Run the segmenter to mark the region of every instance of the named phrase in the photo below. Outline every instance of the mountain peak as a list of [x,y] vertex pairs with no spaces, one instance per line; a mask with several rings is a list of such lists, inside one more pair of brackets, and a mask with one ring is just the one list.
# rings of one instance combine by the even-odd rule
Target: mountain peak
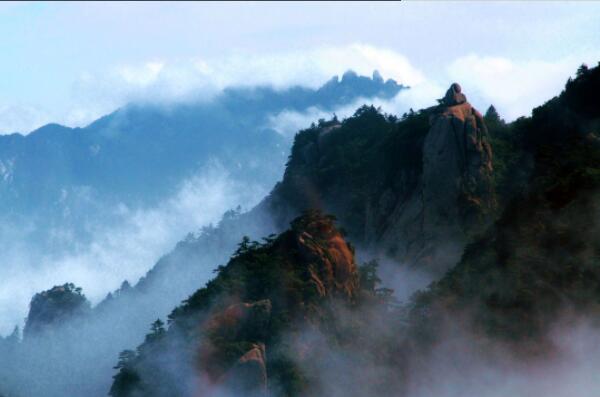
[[460,104],[467,102],[467,99],[464,93],[462,93],[462,89],[460,85],[456,82],[451,84],[445,95],[443,99],[439,100],[445,105],[448,106],[452,106]]
[[24,330],[24,337],[28,337],[38,335],[46,329],[60,324],[71,318],[85,313],[90,310],[90,303],[82,293],[82,289],[71,283],[53,287],[49,290],[36,294],[31,301],[30,306],[30,310],[26,322]]
[[355,71],[351,70],[347,70],[342,76],[342,82],[354,80],[358,78],[359,77],[358,75]]

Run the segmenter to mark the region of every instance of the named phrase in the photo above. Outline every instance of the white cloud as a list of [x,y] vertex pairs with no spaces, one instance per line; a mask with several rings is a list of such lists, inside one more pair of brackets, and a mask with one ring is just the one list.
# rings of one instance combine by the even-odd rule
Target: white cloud
[[[94,302],[103,298],[108,292],[117,288],[124,279],[134,282],[148,270],[160,256],[166,253],[186,234],[203,226],[218,221],[224,212],[241,204],[246,208],[253,206],[267,192],[262,188],[232,180],[225,169],[218,163],[212,163],[192,178],[183,182],[175,195],[153,208],[133,209],[120,205],[107,210],[118,221],[89,225],[92,238],[90,243],[81,243],[70,230],[53,230],[53,235],[64,243],[72,243],[66,252],[51,254],[39,251],[28,235],[35,230],[35,224],[1,225],[0,234],[0,335],[10,332],[14,325],[20,323],[27,312],[27,306],[33,294],[67,282],[73,282],[83,288],[85,294]],[[90,194],[85,190],[80,194]]]
[[322,118],[327,120],[331,118],[335,112],[340,120],[352,116],[357,109],[364,104],[373,105],[376,107],[380,107],[383,112],[399,116],[411,109],[416,110],[429,107],[437,104],[436,99],[443,96],[444,90],[442,86],[425,80],[423,80],[407,90],[401,90],[395,97],[390,99],[372,98],[358,98],[350,104],[338,107],[334,110],[328,111],[315,107],[311,107],[302,112],[294,111],[286,109],[269,117],[268,123],[266,127],[273,129],[282,135],[288,137],[292,137],[301,129],[307,128],[313,123]]
[[[46,123],[56,122],[71,126],[83,126],[97,118],[129,102],[172,102],[203,99],[209,99],[226,87],[241,86],[270,85],[280,89],[295,85],[301,85],[317,88],[334,75],[341,75],[350,68],[361,75],[369,75],[378,69],[385,78],[392,78],[405,85],[415,85],[425,82],[425,76],[402,55],[391,50],[363,44],[352,44],[338,47],[325,46],[312,49],[272,53],[233,53],[217,58],[196,58],[165,60],[152,60],[136,64],[120,64],[107,71],[81,73],[72,86],[70,104],[64,109],[45,109],[40,106],[32,106],[17,111],[0,109],[0,131],[5,133],[14,131],[28,132]],[[36,117],[30,117],[34,111]]]
[[[184,60],[146,62],[136,65],[120,65],[114,72],[109,74],[107,82],[104,78],[90,78],[89,74],[81,82],[86,82],[77,89],[84,89],[91,91],[111,92],[120,98],[116,101],[143,100],[153,100],[170,101],[209,95],[231,86],[245,86],[270,85],[280,89],[295,85],[302,85],[316,88],[320,86],[334,75],[341,75],[350,68],[360,74],[370,76],[373,71],[377,69],[387,78],[392,78],[403,84],[413,85],[424,81],[424,76],[402,55],[390,50],[362,44],[354,44],[340,47],[321,47],[309,50],[264,54],[231,53],[224,57],[207,59],[195,58]],[[121,87],[114,93],[114,86]]]
[[141,67],[135,68],[128,66],[123,66],[118,69],[118,73],[124,82],[131,85],[144,87],[154,82],[157,78],[164,67],[166,63],[158,61],[152,61],[144,64]]
[[567,79],[574,74],[578,66],[583,62],[587,61],[594,65],[600,57],[600,53],[587,55],[582,58],[573,56],[550,61],[536,59],[524,60],[513,60],[503,57],[486,57],[475,55],[470,55],[458,58],[448,65],[447,72],[450,80],[460,82],[471,103],[482,108],[494,104],[498,109],[502,116],[509,120],[522,116],[530,115],[532,108],[538,106],[559,93],[563,89]]
[[[300,130],[309,127],[311,123],[315,122],[320,119],[330,119],[333,113],[333,112],[323,110],[317,107],[311,107],[303,112],[288,110],[287,109],[269,117],[267,128],[271,128],[280,134],[286,137],[292,137]],[[340,112],[339,116],[343,116],[343,115],[339,108],[334,112]]]
[[[461,83],[471,102],[482,110],[493,103],[505,118],[511,120],[521,115],[528,115],[531,109],[560,92],[567,78],[572,75],[580,63],[586,61],[595,64],[600,57],[600,53],[589,53],[583,57],[575,56],[553,60],[531,59],[526,60],[503,57],[482,56],[474,54],[461,56],[439,67],[437,74],[427,76],[400,53],[391,49],[356,43],[343,46],[325,46],[304,50],[294,50],[272,53],[255,53],[233,52],[220,57],[176,59],[156,59],[134,64],[119,64],[108,70],[81,73],[72,86],[70,104],[64,109],[47,110],[39,106],[0,106],[0,131],[5,133],[15,131],[29,131],[45,123],[57,122],[72,126],[83,126],[97,118],[129,102],[153,102],[168,103],[193,100],[207,100],[226,87],[239,86],[272,85],[276,88],[301,85],[317,88],[334,75],[340,75],[350,68],[362,75],[369,75],[378,69],[385,78],[392,78],[415,89],[402,93],[400,110],[410,107],[416,109],[434,104],[433,90],[438,90],[434,97],[440,97],[453,80]],[[287,122],[294,123],[289,116]]]
[[35,128],[52,121],[49,113],[40,107],[31,105],[13,104],[4,104],[0,103],[0,134],[7,134],[25,131],[29,132]]

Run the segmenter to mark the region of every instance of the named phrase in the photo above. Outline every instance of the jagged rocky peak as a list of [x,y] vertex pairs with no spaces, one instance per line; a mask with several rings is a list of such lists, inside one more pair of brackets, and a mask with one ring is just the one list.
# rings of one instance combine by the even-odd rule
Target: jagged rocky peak
[[389,94],[394,94],[390,96],[396,95],[397,90],[408,88],[408,87],[398,83],[396,80],[389,78],[386,81],[378,70],[373,70],[371,78],[367,76],[360,75],[356,72],[352,70],[348,70],[343,73],[341,79],[338,75],[334,75],[323,87],[328,88],[335,87],[337,86],[360,85],[364,91],[360,94],[369,96],[378,94],[372,89],[381,89],[387,87]]
[[[431,116],[431,127],[424,144],[424,178],[426,199],[445,206],[454,203],[458,212],[455,219],[463,219],[473,212],[488,211],[494,206],[495,202],[492,187],[492,150],[487,138],[488,132],[482,114],[471,106],[458,83],[453,83],[447,91],[438,108]],[[435,212],[441,212],[443,208],[435,208]]]
[[390,225],[383,234],[384,247],[389,247],[396,257],[420,267],[430,268],[434,273],[440,273],[448,269],[458,260],[469,235],[483,228],[495,208],[495,200],[492,177],[492,150],[487,138],[487,129],[482,115],[470,104],[458,83],[452,83],[437,107],[431,108],[429,118],[430,127],[423,142],[422,163],[422,173],[418,188],[409,200],[400,202],[392,213]]
[[447,91],[443,99],[442,98],[440,102],[447,106],[453,106],[462,104],[467,102],[466,97],[462,92],[461,86],[457,83],[453,83]]
[[310,277],[310,281],[316,289],[320,297],[337,296],[342,296],[347,299],[352,299],[358,289],[358,273],[354,258],[354,252],[340,232],[334,225],[332,219],[324,216],[319,212],[312,211],[292,222],[292,229],[294,233],[295,247],[300,255],[301,262],[307,266]]
[[453,83],[447,91],[438,108],[431,116],[431,127],[424,142],[423,159],[423,230],[427,240],[443,239],[445,235],[450,236],[463,235],[484,221],[485,216],[490,213],[495,204],[492,180],[492,151],[487,139],[487,129],[482,115],[471,106],[458,83]]

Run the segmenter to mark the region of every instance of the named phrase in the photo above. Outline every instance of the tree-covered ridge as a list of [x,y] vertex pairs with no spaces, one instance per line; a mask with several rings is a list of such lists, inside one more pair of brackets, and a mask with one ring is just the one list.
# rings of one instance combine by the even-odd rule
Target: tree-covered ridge
[[[249,352],[267,351],[267,359],[261,358],[264,373],[268,375],[268,383],[256,385],[276,395],[300,395],[310,386],[306,378],[312,376],[300,367],[297,346],[307,328],[322,332],[342,344],[347,344],[351,339],[349,332],[361,321],[359,317],[352,317],[357,323],[351,326],[338,319],[335,311],[342,310],[357,314],[366,305],[378,305],[389,300],[389,291],[377,289],[379,281],[375,275],[376,264],[368,264],[359,271],[354,262],[353,251],[333,225],[333,219],[312,211],[295,220],[289,230],[277,236],[271,236],[260,242],[243,240],[227,265],[218,267],[216,277],[191,296],[169,316],[169,329],[165,332],[161,324],[155,323],[153,330],[136,352],[124,351],[117,366],[118,371],[111,392],[112,396],[161,395],[161,390],[172,390],[171,395],[189,395],[178,386],[182,384],[181,376],[206,377],[196,393],[210,395],[211,391],[235,389],[245,384],[244,395],[261,395],[258,390],[248,390],[248,379],[240,381],[241,375],[233,369],[240,367],[240,358]],[[173,353],[174,348],[179,357],[187,357],[186,371],[171,374],[158,365],[162,357]],[[303,344],[309,350],[311,344]]]
[[[358,109],[353,116],[340,122],[335,118],[328,121],[321,120],[310,128],[299,132],[296,136],[282,182],[276,186],[272,194],[276,199],[297,210],[318,207],[338,215],[350,236],[362,238],[365,232],[366,204],[387,189],[406,189],[407,196],[415,186],[422,169],[422,147],[424,138],[429,128],[429,110],[407,113],[400,119],[392,115],[386,115],[374,107],[365,105]],[[408,174],[407,185],[397,186],[398,175]]]

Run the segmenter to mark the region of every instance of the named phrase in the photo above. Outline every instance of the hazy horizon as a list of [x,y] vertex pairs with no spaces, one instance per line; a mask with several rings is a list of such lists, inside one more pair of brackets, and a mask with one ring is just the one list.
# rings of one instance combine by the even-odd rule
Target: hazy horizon
[[595,64],[600,58],[600,28],[595,17],[600,13],[600,4],[591,2],[500,2],[480,4],[466,2],[444,3],[411,2],[383,3],[167,3],[28,3],[13,2],[0,5],[0,42],[6,61],[0,65],[0,74],[11,77],[0,81],[0,133],[29,132],[52,121],[69,126],[82,126],[130,102],[169,103],[210,97],[227,86],[268,84],[281,88],[296,84],[315,87],[349,69],[368,75],[377,68],[383,76],[414,87],[422,99],[432,100],[453,81],[461,82],[474,105],[484,107],[493,103],[508,120],[530,113],[531,107],[551,98],[581,62]]

